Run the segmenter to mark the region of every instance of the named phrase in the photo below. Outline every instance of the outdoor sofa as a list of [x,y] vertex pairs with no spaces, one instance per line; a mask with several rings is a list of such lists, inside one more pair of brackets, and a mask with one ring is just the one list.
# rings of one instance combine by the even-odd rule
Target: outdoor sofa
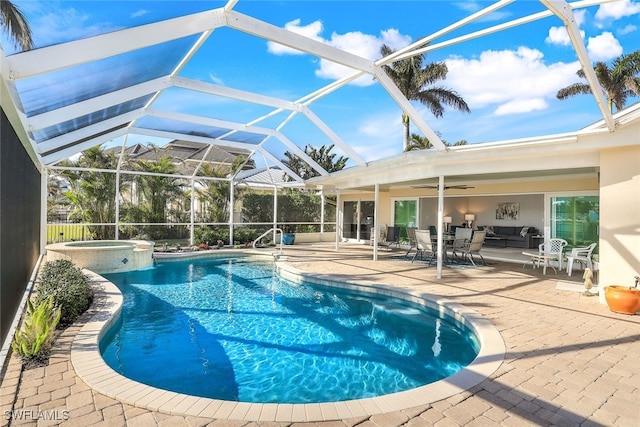
[[487,230],[485,241],[485,245],[503,247],[511,247],[531,249],[537,248],[540,241],[539,239],[534,237],[539,235],[539,231],[535,227],[521,226],[478,226],[478,230]]

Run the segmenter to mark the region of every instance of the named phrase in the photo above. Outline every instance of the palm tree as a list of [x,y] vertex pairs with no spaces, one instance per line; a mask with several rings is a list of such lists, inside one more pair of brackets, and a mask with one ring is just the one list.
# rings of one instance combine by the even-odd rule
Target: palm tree
[[[336,159],[336,153],[330,153],[334,147],[334,143],[328,146],[324,145],[320,148],[316,148],[310,145],[305,146],[304,152],[319,165],[328,172],[332,172],[342,170],[350,158],[342,156]],[[319,175],[319,173],[309,166],[301,158],[288,151],[284,153],[286,158],[282,162],[300,177],[305,180]]]
[[8,0],[0,0],[0,26],[9,36],[14,42],[14,46],[16,47],[20,46],[23,51],[31,49],[34,45],[33,43],[31,30],[25,17],[19,9],[18,7]]
[[[96,171],[92,171],[89,169],[115,169],[117,162],[114,154],[103,150],[99,145],[83,152],[77,161],[62,162],[63,165],[82,168],[78,169],[61,171],[60,174],[68,180],[70,188],[65,194],[73,209],[70,214],[71,218],[81,222],[94,223],[114,223],[115,216],[116,174]],[[109,239],[114,237],[114,227],[105,225],[92,225],[88,227],[95,239]]]
[[158,153],[161,155],[157,159],[153,160],[138,159],[133,161],[134,169],[146,173],[137,177],[138,190],[142,196],[138,206],[141,209],[144,222],[151,223],[163,223],[167,222],[167,216],[171,203],[176,202],[183,192],[182,186],[178,178],[171,177],[170,175],[176,173],[176,166],[170,157],[164,153]]
[[[230,203],[231,191],[231,187],[229,181],[223,181],[202,179],[197,180],[201,187],[197,192],[197,196],[204,206],[201,220],[207,222],[228,222],[232,208]],[[225,178],[230,174],[227,168],[214,167],[209,165],[203,164],[199,172],[198,176],[208,177]],[[240,201],[242,193],[241,189],[237,188],[234,191],[234,196],[236,201]],[[232,167],[234,173],[242,163],[236,163],[236,165]]]
[[[640,50],[627,55],[622,55],[612,61],[611,67],[602,62],[597,62],[594,69],[597,78],[608,100],[609,111],[613,113],[613,106],[615,105],[617,111],[621,110],[624,106],[628,97],[633,96],[640,96]],[[570,85],[558,91],[556,97],[561,100],[580,94],[591,94],[591,88],[587,83],[579,82]],[[581,78],[585,78],[584,70],[580,69],[576,74]]]
[[[433,147],[432,143],[430,142],[428,138],[414,133],[412,133],[410,138],[409,143],[405,151],[421,150],[425,149],[429,149]],[[442,140],[445,146],[449,146],[454,145],[454,146],[467,145],[467,140],[460,140],[453,144],[448,143],[444,140]],[[435,133],[440,137],[440,132],[436,131]]]
[[[434,86],[438,81],[446,79],[448,68],[444,62],[428,63],[423,68],[424,53],[383,66],[388,76],[392,79],[404,96],[410,101],[418,101],[427,106],[435,117],[442,117],[445,104],[464,112],[470,112],[469,107],[460,95],[448,88],[441,86]],[[403,111],[402,116],[404,131],[403,148],[405,152],[409,146],[410,132],[410,120],[408,114]],[[395,52],[385,44],[381,48],[381,55],[385,57]]]

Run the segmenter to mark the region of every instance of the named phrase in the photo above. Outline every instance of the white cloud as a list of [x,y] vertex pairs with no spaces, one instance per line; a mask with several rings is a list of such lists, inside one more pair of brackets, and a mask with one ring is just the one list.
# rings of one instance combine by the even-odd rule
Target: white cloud
[[638,30],[636,26],[632,24],[629,24],[624,27],[616,30],[617,34],[620,35],[624,35],[632,33]]
[[529,112],[546,108],[545,98],[554,98],[558,90],[576,81],[576,72],[579,68],[579,62],[544,64],[543,54],[538,50],[520,46],[517,51],[507,50],[482,52],[478,59],[469,59],[454,57],[445,60],[449,70],[445,84],[459,93],[469,105],[471,110],[496,106],[495,114],[508,114]]
[[587,50],[591,58],[596,61],[606,61],[621,55],[623,51],[622,47],[616,38],[609,32],[603,32],[601,35],[589,38],[587,42]]
[[[411,43],[411,37],[402,34],[395,29],[382,30],[379,36],[371,35],[356,31],[343,34],[333,33],[330,39],[324,39],[321,35],[323,28],[321,21],[316,21],[302,27],[300,18],[285,24],[285,29],[312,39],[329,45],[363,58],[373,61],[380,58],[380,49],[383,43],[395,50],[399,49]],[[320,59],[318,69],[315,74],[319,77],[329,79],[339,79],[353,74],[356,70],[324,59]],[[273,42],[268,42],[268,52],[279,55],[294,54],[302,54],[304,53]],[[374,83],[373,79],[369,76],[365,76],[352,83],[362,86],[370,85]]]
[[556,45],[569,46],[571,43],[568,33],[565,27],[559,26],[561,27],[551,27],[549,30],[548,36],[545,40],[545,42]]
[[212,72],[208,73],[209,79],[215,84],[219,85],[223,85],[224,84],[223,80],[212,73],[210,73]]
[[[300,19],[296,19],[285,24],[285,29],[295,33],[320,42],[327,42],[320,37],[323,30],[323,25],[321,21],[315,21],[305,26],[300,25],[301,21]],[[277,55],[283,55],[287,54],[300,55],[305,53],[298,50],[287,47],[278,43],[267,41],[268,52]]]
[[[332,46],[366,59],[373,61],[380,58],[380,49],[382,44],[386,44],[394,50],[396,50],[409,44],[411,41],[409,37],[400,35],[397,30],[388,30],[381,33],[379,37],[358,32],[353,32],[342,34],[332,33],[331,40],[327,43]],[[339,79],[353,74],[355,70],[345,66],[323,59],[320,59],[320,68],[315,72],[318,77],[329,79]],[[375,83],[369,75],[359,79],[353,83],[357,85],[365,86]]]
[[640,3],[634,2],[630,0],[621,0],[613,2],[601,4],[596,13],[595,18],[600,21],[612,18],[614,19],[618,19],[636,14],[640,14]]
[[92,17],[88,14],[73,8],[67,8],[53,13],[48,9],[32,18],[33,22],[31,24],[34,34],[34,39],[37,46],[45,46],[83,38],[116,30],[121,28],[112,26],[110,23],[102,23],[94,25],[88,25],[87,23]]
[[131,17],[134,18],[140,17],[148,14],[149,12],[148,10],[142,9],[131,14]]
[[544,98],[532,98],[534,99],[515,100],[505,103],[501,105],[495,110],[495,114],[499,116],[511,114],[526,113],[533,111],[546,109],[548,105]]
[[[556,27],[551,27],[549,30],[549,34],[545,41],[545,42],[556,45],[567,46],[571,45],[571,41],[568,34],[567,29],[563,26],[558,26]],[[584,22],[586,10],[573,11],[575,20],[579,28]],[[584,39],[585,31],[579,30]]]

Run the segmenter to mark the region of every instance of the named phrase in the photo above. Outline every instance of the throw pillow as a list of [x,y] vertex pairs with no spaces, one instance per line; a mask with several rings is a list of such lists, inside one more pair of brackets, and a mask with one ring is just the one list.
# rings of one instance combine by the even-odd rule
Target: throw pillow
[[489,236],[491,236],[495,234],[494,231],[493,226],[485,226],[484,229],[486,231],[486,235]]
[[522,237],[526,237],[527,233],[528,233],[529,227],[523,227],[520,233],[521,238]]

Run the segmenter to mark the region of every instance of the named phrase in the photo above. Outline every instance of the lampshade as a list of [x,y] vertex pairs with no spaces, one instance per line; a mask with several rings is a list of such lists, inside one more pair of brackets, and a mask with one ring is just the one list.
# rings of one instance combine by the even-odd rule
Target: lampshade
[[448,216],[444,216],[446,217],[443,217],[443,223],[448,224],[452,222],[452,217]]
[[473,214],[465,214],[465,221],[474,221],[475,219],[475,215]]

